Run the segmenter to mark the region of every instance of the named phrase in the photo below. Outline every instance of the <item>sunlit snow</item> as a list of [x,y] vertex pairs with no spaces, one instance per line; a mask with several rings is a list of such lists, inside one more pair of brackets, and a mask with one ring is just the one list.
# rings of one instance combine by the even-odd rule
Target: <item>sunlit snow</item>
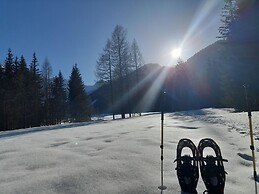
[[[160,113],[150,113],[140,117],[134,117],[123,120],[119,119],[114,121],[109,117],[96,118],[91,123],[65,124],[58,126],[36,128],[4,132],[0,132],[0,193],[35,193],[39,194],[44,193],[52,194],[57,193],[88,193],[95,194],[138,193],[157,194],[161,192],[157,189],[160,184]],[[207,137],[213,138],[220,145],[223,157],[229,160],[224,169],[228,172],[225,191],[226,194],[241,194],[254,193],[253,168],[252,168],[249,131],[247,113],[235,113],[228,109],[202,109],[202,110],[172,113],[165,114],[164,127],[164,184],[168,188],[162,193],[180,193],[180,189],[176,175],[174,162],[177,143],[181,138],[191,138],[197,146],[200,139]],[[255,134],[255,146],[258,147],[259,133],[258,129],[259,119],[259,112],[254,112],[252,117]],[[197,190],[201,193],[206,189],[200,177]],[[256,156],[259,150],[256,148]]]

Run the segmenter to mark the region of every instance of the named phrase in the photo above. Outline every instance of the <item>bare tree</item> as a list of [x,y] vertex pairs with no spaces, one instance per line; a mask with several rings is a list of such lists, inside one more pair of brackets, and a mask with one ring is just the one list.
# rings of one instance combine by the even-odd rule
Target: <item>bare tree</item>
[[110,88],[111,106],[111,110],[113,115],[113,119],[115,119],[114,106],[113,86],[113,71],[112,64],[111,42],[108,38],[105,48],[104,47],[103,52],[100,56],[97,62],[96,69],[96,76],[99,82],[103,82],[107,83],[108,81]]
[[[135,70],[135,83],[136,87],[137,95],[136,95],[139,100],[140,96],[140,91],[139,74],[139,69],[143,66],[144,62],[142,55],[139,48],[136,40],[134,39],[132,44],[131,47],[131,52],[132,62],[134,66]],[[141,116],[141,112],[138,107],[136,107],[138,112],[139,112],[140,117]]]
[[[125,95],[125,86],[124,79],[122,78],[127,77],[127,76],[130,70],[130,65],[129,61],[130,57],[129,52],[129,43],[127,42],[126,35],[127,34],[125,29],[121,26],[117,25],[114,30],[112,34],[111,44],[112,54],[112,60],[114,77],[118,80],[119,86],[120,96]],[[125,118],[125,106],[123,101],[121,107],[121,112],[122,118]]]
[[127,33],[125,29],[121,25],[117,25],[112,33],[111,39],[108,39],[105,47],[97,62],[96,69],[96,76],[99,82],[109,83],[110,87],[110,92],[112,104],[113,112],[113,119],[114,117],[114,112],[118,110],[121,114],[122,118],[125,118],[125,113],[128,112],[130,117],[132,110],[132,93],[130,90],[134,84],[134,75],[132,72],[140,67],[143,63],[142,57],[135,39],[132,48],[130,46],[127,40]]

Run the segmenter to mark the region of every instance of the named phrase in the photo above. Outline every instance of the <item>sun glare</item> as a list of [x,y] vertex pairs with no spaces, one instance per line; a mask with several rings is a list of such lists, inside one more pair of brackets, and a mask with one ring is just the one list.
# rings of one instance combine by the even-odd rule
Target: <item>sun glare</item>
[[175,58],[180,58],[181,54],[181,49],[179,48],[175,48],[177,49],[173,49],[171,53],[172,57]]

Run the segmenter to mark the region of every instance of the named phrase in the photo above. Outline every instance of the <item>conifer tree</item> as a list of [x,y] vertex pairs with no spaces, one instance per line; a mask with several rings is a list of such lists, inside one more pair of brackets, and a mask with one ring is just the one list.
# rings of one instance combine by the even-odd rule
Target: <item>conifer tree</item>
[[16,74],[18,72],[19,64],[19,60],[17,56],[16,56],[14,60],[14,73]]
[[4,129],[13,129],[15,126],[13,120],[14,122],[15,110],[14,100],[15,92],[15,88],[14,79],[15,81],[14,62],[13,55],[11,49],[9,49],[8,52],[4,65],[3,86],[4,91],[3,98],[3,108],[4,108],[3,112],[4,118],[3,117],[4,123]]
[[69,93],[68,97],[69,103],[69,108],[70,116],[73,121],[78,122],[86,121],[90,120],[90,108],[87,94],[86,93],[83,81],[81,77],[81,75],[78,68],[76,64],[75,64],[72,69],[68,84],[68,89]]
[[56,124],[60,124],[64,118],[65,120],[67,108],[66,97],[66,92],[63,76],[60,70],[58,76],[54,77],[53,83],[52,86],[52,103],[51,103],[53,106],[53,119],[54,119]]
[[222,15],[222,26],[219,27],[219,31],[220,35],[218,38],[224,40],[239,41],[237,42],[244,41],[259,41],[258,35],[259,31],[259,23],[257,18],[259,17],[259,1],[249,0],[242,1],[236,0],[225,0],[225,6],[223,7],[221,17]]
[[225,6],[223,7],[221,17],[222,17],[221,22],[222,22],[222,26],[219,27],[219,30],[220,36],[217,37],[220,39],[225,40],[229,39],[230,36],[232,32],[231,31],[231,27],[237,20],[237,12],[238,8],[237,5],[237,1],[235,0],[225,0]]
[[50,64],[47,58],[46,58],[43,64],[41,73],[42,75],[42,89],[43,97],[42,101],[43,105],[44,121],[45,119],[44,123],[47,125],[51,124],[51,106],[50,102],[51,98],[51,81],[52,69]]
[[39,67],[38,61],[36,55],[36,54],[34,51],[32,60],[29,68],[30,75],[30,79],[29,88],[30,88],[29,97],[31,100],[29,106],[30,104],[30,110],[31,110],[28,116],[29,117],[31,122],[31,126],[40,126],[40,125],[42,121],[41,115],[42,113],[42,106],[41,102],[42,94],[42,81],[40,71],[38,65]]
[[19,64],[17,70],[15,82],[16,89],[15,90],[15,113],[16,118],[13,120],[17,123],[16,124],[15,128],[23,128],[28,127],[29,120],[28,119],[28,115],[30,111],[29,108],[30,99],[29,98],[29,87],[28,89],[29,81],[29,70],[27,67],[27,65],[25,59],[22,55],[19,61]]
[[5,76],[7,80],[12,81],[13,81],[14,77],[15,68],[13,55],[11,49],[8,50],[7,58],[6,58],[4,66],[5,70]]

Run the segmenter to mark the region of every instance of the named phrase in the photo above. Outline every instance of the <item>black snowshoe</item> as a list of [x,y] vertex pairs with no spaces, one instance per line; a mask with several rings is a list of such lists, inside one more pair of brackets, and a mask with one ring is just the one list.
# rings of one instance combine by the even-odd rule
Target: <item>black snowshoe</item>
[[[177,149],[177,157],[175,161],[176,163],[177,161],[177,166],[175,169],[177,170],[177,174],[179,182],[182,192],[190,193],[194,193],[197,194],[196,188],[197,186],[199,176],[198,163],[198,152],[196,147],[194,143],[189,139],[182,139],[178,142]],[[190,148],[192,152],[192,156],[188,155],[180,155],[182,154],[182,150],[185,146],[186,147]]]
[[[224,194],[225,178],[227,177],[225,177],[227,173],[225,172],[223,162],[227,162],[228,160],[222,158],[221,152],[219,147],[214,140],[213,140],[209,138],[205,138],[200,141],[198,146],[198,150],[200,155],[200,167],[201,175],[206,187],[207,191],[203,192],[205,193],[214,194]],[[205,147],[209,147],[213,149],[215,153],[215,156],[210,155],[204,156],[203,152]]]

